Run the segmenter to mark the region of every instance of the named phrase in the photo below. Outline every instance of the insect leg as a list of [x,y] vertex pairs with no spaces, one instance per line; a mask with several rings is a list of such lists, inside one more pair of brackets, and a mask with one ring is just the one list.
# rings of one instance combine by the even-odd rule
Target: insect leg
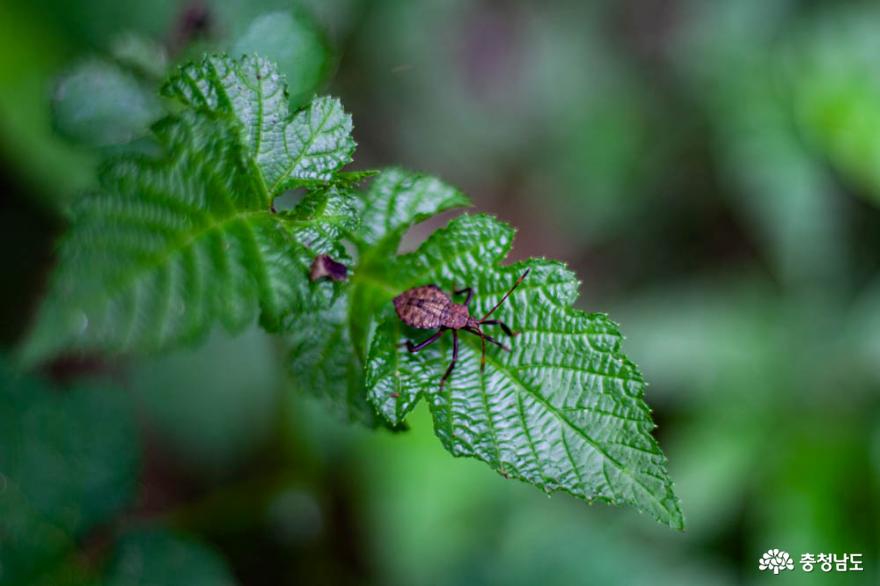
[[496,345],[506,351],[510,351],[510,348],[506,345],[500,342],[494,338],[480,331],[473,329],[467,329],[465,330],[481,337],[484,341],[483,345],[485,345],[485,340]]
[[504,344],[498,341],[489,335],[483,334],[483,338],[487,341],[488,341],[498,346],[504,350],[509,352],[510,348]]
[[507,336],[514,337],[518,335],[518,332],[513,332],[503,321],[491,319],[480,323],[483,325],[498,325],[503,331]]
[[453,291],[455,295],[459,295],[464,293],[468,294],[464,303],[465,305],[469,305],[473,295],[473,290],[471,287]]
[[411,341],[406,341],[406,347],[408,351],[412,353],[417,352],[434,342],[438,340],[446,330],[446,328],[442,328],[437,332],[418,344],[415,344]]
[[458,356],[459,343],[458,334],[457,330],[452,330],[453,342],[453,354],[451,362],[445,373],[441,379],[440,384],[440,389],[442,390],[446,381],[451,374],[455,366]]

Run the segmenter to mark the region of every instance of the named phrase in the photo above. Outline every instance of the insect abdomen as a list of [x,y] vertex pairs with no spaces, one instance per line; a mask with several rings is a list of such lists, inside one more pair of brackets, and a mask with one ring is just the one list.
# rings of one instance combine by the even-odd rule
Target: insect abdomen
[[451,302],[447,296],[435,286],[430,286],[417,287],[406,291],[393,300],[397,314],[404,323],[413,327],[423,329],[431,329],[440,327],[443,323],[443,319],[447,309]]

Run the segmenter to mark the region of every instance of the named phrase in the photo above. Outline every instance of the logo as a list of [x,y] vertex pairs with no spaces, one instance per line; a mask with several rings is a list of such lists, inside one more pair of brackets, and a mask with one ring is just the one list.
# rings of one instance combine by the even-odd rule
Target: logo
[[[836,553],[804,553],[800,555],[799,564],[803,572],[810,573],[817,569],[824,573],[834,572],[859,572],[864,571],[862,553],[847,553],[840,555]],[[771,570],[775,576],[784,571],[795,570],[794,562],[789,553],[777,548],[773,548],[764,553],[758,562],[758,570],[763,571]]]
[[783,571],[794,569],[794,564],[790,556],[787,552],[774,548],[765,552],[759,561],[759,570],[763,571],[770,570],[776,575]]

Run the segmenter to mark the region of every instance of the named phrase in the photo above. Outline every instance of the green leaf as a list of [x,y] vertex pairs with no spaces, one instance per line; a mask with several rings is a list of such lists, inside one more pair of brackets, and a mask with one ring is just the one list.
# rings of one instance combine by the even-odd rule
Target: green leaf
[[157,82],[165,77],[168,65],[168,57],[164,47],[150,38],[131,32],[126,32],[113,39],[111,44],[110,53],[118,63],[138,73],[149,80]]
[[346,417],[372,425],[375,421],[375,416],[365,397],[363,375],[366,340],[375,313],[393,292],[384,288],[376,278],[393,259],[402,236],[409,227],[433,215],[452,208],[469,205],[469,200],[456,190],[431,177],[394,168],[383,171],[376,177],[363,197],[356,200],[362,220],[357,230],[351,230],[348,235],[356,244],[359,255],[357,270],[352,276],[345,298],[341,296],[332,307],[319,311],[297,311],[288,316],[282,329],[286,332],[289,370],[296,386],[306,391],[324,398]]
[[322,190],[311,192],[305,197],[291,210],[280,215],[298,241],[304,243],[315,253],[331,254],[339,257],[347,255],[338,240],[358,227],[359,221],[356,198],[347,188],[332,186]]
[[316,312],[298,312],[289,316],[282,328],[285,333],[288,368],[295,385],[300,389],[325,400],[343,418],[372,426],[376,425],[376,418],[366,399],[363,377],[363,367],[353,350],[350,333],[348,297],[343,295],[328,309]]
[[[386,318],[373,337],[366,367],[366,381],[370,402],[393,424],[400,424],[421,397],[429,402],[438,438],[453,455],[479,458],[507,477],[522,479],[548,492],[562,490],[587,500],[633,505],[673,528],[683,528],[683,518],[666,469],[666,460],[651,434],[654,426],[643,398],[645,384],[637,367],[621,352],[621,333],[604,314],[586,313],[571,307],[577,296],[579,281],[560,263],[536,258],[502,268],[513,241],[513,229],[488,216],[462,216],[435,233],[417,251],[400,257],[394,269],[385,273],[394,280],[389,289],[401,291],[413,286],[434,283],[446,290],[469,285],[476,291],[470,307],[471,315],[483,316],[528,267],[532,273],[493,316],[506,322],[519,336],[509,341],[510,353],[488,345],[486,370],[480,371],[480,338],[467,333],[460,333],[461,350],[455,370],[441,393],[439,382],[451,360],[451,335],[415,354],[399,346],[406,338],[425,339],[428,334],[405,327],[387,303]],[[486,325],[493,336],[502,332]]]
[[235,42],[231,51],[233,55],[260,55],[277,64],[279,71],[286,77],[291,100],[295,104],[302,103],[311,97],[323,80],[330,66],[330,50],[323,36],[309,17],[301,10],[286,10],[267,13],[255,18]]
[[457,190],[432,177],[413,173],[397,168],[391,168],[384,171],[374,180],[366,194],[360,201],[361,222],[359,229],[353,236],[362,254],[368,252],[369,247],[375,246],[383,239],[391,239],[391,247],[396,247],[406,230],[413,225],[441,212],[458,207],[466,207],[470,205],[469,199]]
[[126,144],[147,135],[149,126],[162,115],[162,108],[157,97],[150,87],[131,73],[112,63],[97,59],[93,59],[81,64],[60,79],[53,97],[53,119],[56,130],[69,139],[94,147],[106,147]]
[[[195,76],[191,67],[184,78],[209,94],[194,90],[193,96],[214,96],[158,123],[153,130],[163,152],[159,155],[130,154],[110,163],[102,178],[101,192],[82,198],[74,214],[72,226],[60,247],[58,265],[32,334],[21,352],[25,362],[39,360],[67,348],[91,351],[150,351],[202,337],[216,320],[232,331],[238,331],[260,312],[264,325],[274,330],[285,313],[329,305],[338,287],[327,282],[309,283],[308,270],[314,255],[320,252],[343,254],[337,238],[357,227],[356,210],[348,189],[327,184],[339,166],[348,160],[353,143],[347,132],[351,125],[335,100],[317,99],[312,107],[288,120],[287,104],[251,94],[238,96],[233,103],[259,110],[259,115],[247,116],[233,109],[225,87]],[[276,194],[293,184],[306,184],[312,189],[294,209],[274,214],[270,203]],[[263,62],[245,60],[235,68],[258,64],[282,95],[284,90],[277,75]],[[212,69],[233,62],[220,58],[206,59]],[[279,149],[267,145],[281,139],[285,158],[278,158]],[[334,117],[334,130],[314,120],[328,121]],[[273,178],[273,190],[267,190],[266,177]]]
[[192,539],[159,529],[149,529],[130,532],[122,536],[115,548],[104,582],[107,586],[160,586],[170,584],[185,584],[189,586],[232,586],[236,583],[223,559],[208,547]]
[[274,197],[293,187],[320,184],[330,181],[335,172],[350,161],[355,147],[351,134],[352,126],[351,117],[345,113],[339,101],[328,97],[317,98],[305,109],[290,118],[285,82],[275,66],[265,59],[247,56],[237,61],[226,57],[210,56],[199,63],[185,66],[163,87],[163,93],[193,107],[213,112],[231,113],[241,122],[242,142],[254,160],[269,194]]
[[18,377],[0,363],[0,468],[4,490],[0,490],[0,533],[3,537],[0,549],[0,570],[3,583],[27,583],[49,573],[69,555],[76,541],[120,512],[132,499],[136,490],[139,453],[136,422],[127,398],[118,391],[87,388],[69,390],[63,393],[53,392],[36,379]]
[[351,327],[356,351],[362,362],[366,355],[366,338],[375,314],[390,297],[398,293],[382,285],[383,275],[391,266],[402,237],[410,227],[432,216],[448,210],[470,205],[470,200],[455,189],[432,177],[392,168],[382,172],[374,181],[360,202],[360,228],[351,236],[359,251],[358,272],[354,275],[351,296],[353,306],[358,308],[352,319]]

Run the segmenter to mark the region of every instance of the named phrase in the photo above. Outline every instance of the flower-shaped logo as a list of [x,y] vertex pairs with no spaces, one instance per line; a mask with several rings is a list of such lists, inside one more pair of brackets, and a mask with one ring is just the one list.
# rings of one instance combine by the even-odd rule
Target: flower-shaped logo
[[780,571],[793,570],[794,566],[792,559],[788,553],[779,549],[773,548],[764,553],[759,562],[759,570],[763,571],[768,570],[772,570],[774,574],[778,574]]

